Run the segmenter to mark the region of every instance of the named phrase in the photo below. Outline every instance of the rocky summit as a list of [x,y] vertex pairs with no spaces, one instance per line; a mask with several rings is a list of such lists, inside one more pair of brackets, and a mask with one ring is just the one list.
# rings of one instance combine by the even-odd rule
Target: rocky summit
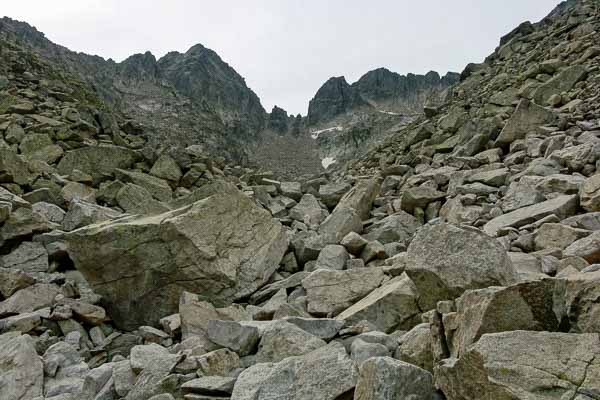
[[172,52],[158,60],[150,53],[135,55],[121,63],[73,52],[51,42],[28,24],[4,18],[0,23],[0,400],[533,400],[600,400],[600,4],[595,0],[567,0],[538,23],[525,22],[501,38],[498,47],[483,62],[468,64],[461,74],[400,75],[383,68],[372,71],[350,86],[343,77],[329,79],[311,101],[308,116],[292,116],[278,106],[267,114],[246,82],[213,51],[197,44],[185,53]]

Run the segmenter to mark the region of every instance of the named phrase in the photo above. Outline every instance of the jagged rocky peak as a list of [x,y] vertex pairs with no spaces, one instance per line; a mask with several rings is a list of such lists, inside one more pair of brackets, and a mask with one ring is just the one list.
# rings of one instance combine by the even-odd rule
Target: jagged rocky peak
[[319,89],[309,104],[308,116],[309,124],[314,125],[320,122],[329,120],[355,107],[361,106],[365,104],[360,97],[347,82],[344,76],[334,77],[327,80]]
[[287,112],[283,109],[275,105],[269,115],[268,128],[277,133],[282,134],[287,133],[290,125],[289,120],[294,116],[288,116]]
[[311,102],[308,115],[309,123],[313,125],[330,120],[340,115],[361,107],[366,107],[379,111],[402,113],[411,113],[420,112],[428,98],[435,97],[459,80],[459,74],[450,72],[442,78],[437,72],[431,71],[423,76],[410,73],[405,76],[391,71],[385,68],[378,68],[365,74],[356,82],[350,86],[343,77],[331,78],[320,88]]
[[145,80],[146,79],[155,79],[160,75],[156,57],[150,52],[148,51],[143,54],[135,54],[129,57],[120,63],[121,76],[127,77],[131,79]]
[[195,101],[205,100],[210,103],[228,119],[240,119],[250,124],[251,128],[258,130],[262,128],[266,117],[266,113],[258,97],[246,84],[245,80],[215,52],[197,43],[185,53],[171,52],[158,61],[158,65],[165,78],[179,91]]

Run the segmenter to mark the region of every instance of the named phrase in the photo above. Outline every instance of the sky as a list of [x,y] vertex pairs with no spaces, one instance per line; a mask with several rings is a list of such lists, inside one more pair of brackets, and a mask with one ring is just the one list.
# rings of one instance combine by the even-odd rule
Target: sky
[[20,0],[3,2],[0,14],[30,23],[54,42],[75,50],[121,61],[130,55],[150,51],[158,58],[172,50],[183,52],[198,42],[214,50],[246,79],[247,85],[257,93],[268,112],[275,104],[294,114],[306,114],[309,101],[324,82],[332,76],[344,76],[350,84],[369,70],[384,67],[401,74],[411,73],[422,74],[434,69],[442,75],[449,71],[461,72],[468,62],[480,62],[495,49],[501,37],[526,20],[539,21],[558,4],[557,0],[296,0]]

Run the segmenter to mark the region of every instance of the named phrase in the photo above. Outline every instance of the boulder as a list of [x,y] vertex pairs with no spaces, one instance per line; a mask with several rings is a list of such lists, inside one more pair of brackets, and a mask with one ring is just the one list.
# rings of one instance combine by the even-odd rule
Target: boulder
[[62,221],[62,228],[66,231],[71,231],[84,226],[115,219],[123,214],[109,208],[79,200],[73,200],[69,206],[69,210]]
[[303,355],[326,345],[325,341],[305,331],[294,324],[284,321],[276,321],[267,328],[262,335],[256,356],[257,362],[278,362],[288,357]]
[[369,227],[364,234],[364,238],[370,241],[377,241],[383,244],[398,242],[407,247],[420,225],[416,218],[405,212],[401,211],[397,213],[384,218],[381,220],[376,222]]
[[150,171],[150,174],[158,178],[164,179],[168,181],[177,182],[181,179],[182,175],[181,169],[175,160],[167,154],[163,153],[157,160]]
[[580,190],[580,199],[582,208],[589,212],[593,212],[600,211],[600,174],[597,174],[587,179],[586,179]]
[[378,330],[388,333],[400,329],[409,329],[416,325],[420,320],[420,316],[421,312],[417,304],[418,294],[416,288],[408,276],[404,274],[387,282],[341,313],[336,318],[337,320],[346,321],[347,324],[355,324],[364,320],[369,322],[376,326]]
[[132,183],[145,189],[157,200],[166,202],[172,199],[172,190],[167,181],[141,172],[124,170],[125,169],[116,169],[115,173],[118,179],[126,183]]
[[598,334],[578,334],[543,332],[513,331],[500,333],[486,334],[459,359],[451,358],[442,361],[435,369],[436,384],[444,393],[448,399],[478,400],[484,399],[578,399],[593,398],[596,393],[600,393],[600,338]]
[[534,100],[537,104],[544,105],[548,104],[550,98],[554,95],[560,95],[565,92],[569,92],[578,82],[585,79],[588,73],[586,67],[581,65],[573,65],[566,68],[551,79],[547,81],[535,90],[533,97]]
[[309,228],[316,229],[327,218],[329,214],[327,210],[322,208],[321,207],[317,199],[311,194],[304,194],[299,203],[292,208],[289,213],[289,217],[293,219],[305,223]]
[[48,258],[48,254],[43,244],[32,242],[23,242],[14,250],[11,253],[0,258],[0,264],[7,268],[20,270],[31,273],[38,272],[47,272],[49,267]]
[[277,268],[287,249],[287,240],[282,226],[272,220],[268,212],[259,208],[236,188],[230,187],[227,191],[220,192],[186,207],[156,216],[135,216],[89,226],[71,232],[65,236],[69,254],[75,265],[97,293],[105,299],[108,312],[119,327],[129,330],[141,325],[155,325],[160,318],[177,312],[180,296],[185,290],[196,293],[220,307],[249,295],[265,284]]
[[502,130],[496,140],[496,144],[500,146],[507,146],[516,140],[523,139],[529,133],[536,130],[540,126],[555,123],[557,119],[556,115],[551,111],[526,99],[522,99],[519,103],[516,109]]
[[317,270],[303,280],[302,284],[307,294],[308,312],[317,316],[336,315],[364,297],[380,285],[384,278],[384,274],[381,268],[363,268],[357,269],[338,271],[332,270]]
[[508,287],[493,287],[468,291],[456,300],[456,319],[457,330],[451,335],[453,339],[449,344],[452,356],[458,357],[465,353],[472,344],[478,341],[483,334],[508,331],[524,330],[533,331],[554,331],[558,330],[560,322],[553,309],[554,303],[553,295],[555,290],[555,282],[549,279],[545,280],[527,282]]
[[42,361],[37,354],[34,340],[28,335],[22,335],[18,332],[12,332],[0,335],[0,398],[4,400],[24,400],[37,398],[43,396],[44,373]]
[[433,309],[438,301],[453,299],[459,296],[466,290],[498,285],[505,286],[510,284],[516,280],[516,273],[506,251],[499,242],[491,238],[476,228],[447,224],[427,225],[418,232],[407,251],[406,272],[416,286],[419,294],[419,305],[422,310]]
[[428,186],[421,186],[408,189],[402,192],[401,203],[401,209],[409,213],[414,213],[416,207],[424,209],[428,204],[445,198],[446,194]]
[[569,245],[564,251],[563,255],[568,257],[572,256],[576,256],[581,257],[591,264],[600,263],[600,232],[594,232],[588,236],[578,240]]
[[258,328],[251,326],[246,326],[234,321],[211,320],[208,324],[207,329],[207,337],[213,342],[219,345],[227,348],[237,353],[241,356],[245,356],[254,352],[260,338]]
[[335,400],[344,395],[349,396],[357,381],[357,370],[353,362],[348,356],[343,345],[339,343],[331,343],[305,355],[287,358],[277,363],[260,363],[252,366],[241,373],[234,387],[231,400],[265,400],[278,398],[300,400]]
[[539,220],[549,215],[555,215],[561,220],[566,218],[575,214],[578,204],[578,195],[562,195],[555,198],[536,204],[518,209],[503,215],[496,217],[484,225],[483,229],[489,236],[496,236],[499,230],[508,227],[513,227],[517,228]]
[[436,391],[433,382],[433,377],[431,373],[413,365],[388,357],[375,357],[369,359],[362,363],[360,367],[358,380],[354,395],[354,400],[402,400],[406,399],[417,400],[434,400]]
[[340,245],[327,245],[321,251],[316,261],[315,269],[322,269],[343,270],[345,266],[346,262],[349,258],[348,253],[344,247]]
[[416,326],[407,332],[398,339],[399,346],[394,355],[395,358],[400,360],[417,366],[428,371],[433,372],[432,335],[431,336],[429,323],[423,323]]
[[117,168],[126,169],[131,167],[136,160],[135,153],[131,150],[126,148],[115,146],[86,146],[78,149],[67,151],[60,161],[57,167],[58,172],[63,175],[70,175],[76,169],[88,174],[92,176],[95,184],[99,182],[107,177],[112,176]]
[[341,199],[351,188],[350,184],[343,182],[339,183],[332,183],[319,186],[319,197],[324,204],[331,209],[335,207]]

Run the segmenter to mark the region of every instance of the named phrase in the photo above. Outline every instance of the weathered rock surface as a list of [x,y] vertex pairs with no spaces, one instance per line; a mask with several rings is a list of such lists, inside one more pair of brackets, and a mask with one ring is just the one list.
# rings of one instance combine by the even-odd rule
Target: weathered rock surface
[[593,396],[600,391],[600,360],[598,356],[600,349],[600,339],[598,334],[576,334],[541,332],[514,331],[485,335],[459,359],[451,358],[443,361],[435,370],[436,382],[449,399],[479,399],[488,397],[494,399],[563,398],[586,398],[588,393]]
[[448,224],[426,225],[419,231],[407,250],[406,273],[414,283],[419,293],[419,305],[422,310],[428,310],[434,308],[437,301],[453,299],[459,296],[467,289],[474,289],[497,285],[506,285],[516,281],[516,274],[508,255],[498,242],[477,229]]
[[75,264],[98,293],[104,296],[111,316],[120,327],[132,327],[155,324],[160,318],[176,312],[180,294],[185,290],[199,293],[216,304],[226,305],[235,299],[249,295],[266,282],[277,267],[286,249],[286,240],[281,225],[272,222],[268,215],[234,188],[227,192],[216,194],[187,207],[160,215],[147,217],[133,217],[115,222],[93,225],[67,234],[68,251]]

